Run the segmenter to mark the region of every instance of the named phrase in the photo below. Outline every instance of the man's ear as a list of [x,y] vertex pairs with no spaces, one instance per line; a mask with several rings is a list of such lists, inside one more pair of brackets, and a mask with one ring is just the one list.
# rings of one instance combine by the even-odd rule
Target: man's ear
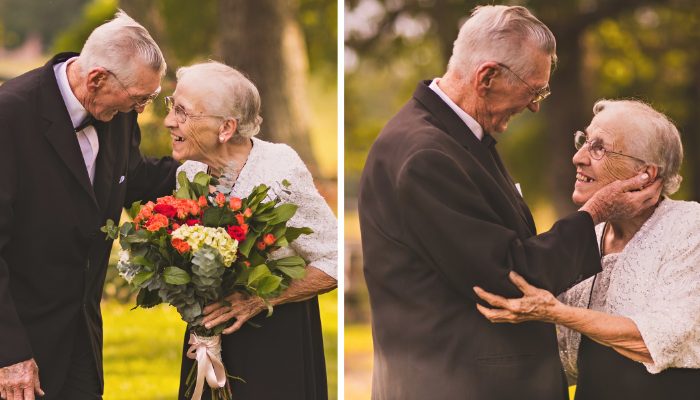
[[477,69],[475,74],[474,87],[475,92],[481,97],[485,97],[488,92],[492,88],[494,79],[499,72],[498,65],[494,62],[485,62],[480,65]]
[[106,81],[108,77],[108,73],[104,68],[100,67],[95,67],[90,70],[87,75],[86,85],[88,92],[93,92],[97,91],[100,87],[104,86]]

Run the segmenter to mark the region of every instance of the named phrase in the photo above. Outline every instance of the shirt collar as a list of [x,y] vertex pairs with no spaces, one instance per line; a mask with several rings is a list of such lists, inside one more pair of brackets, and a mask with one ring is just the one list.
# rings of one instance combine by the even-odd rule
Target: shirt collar
[[86,110],[75,96],[70,86],[67,75],[67,65],[78,57],[74,57],[63,62],[53,65],[54,71],[60,92],[74,128],[82,122],[88,114]]
[[446,95],[438,85],[440,78],[434,78],[428,88],[432,90],[448,105],[467,126],[477,138],[477,139],[481,141],[483,137],[483,129],[477,121],[462,109],[451,99]]

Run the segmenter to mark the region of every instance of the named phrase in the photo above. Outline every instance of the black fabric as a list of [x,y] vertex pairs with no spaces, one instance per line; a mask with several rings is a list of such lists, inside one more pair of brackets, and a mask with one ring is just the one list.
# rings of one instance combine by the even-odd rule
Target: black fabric
[[98,375],[94,357],[91,346],[85,322],[81,317],[76,323],[76,334],[70,359],[70,362],[66,370],[67,375],[62,389],[60,395],[56,396],[57,399],[86,400],[102,400],[102,391],[100,379]]
[[140,135],[136,112],[117,113],[111,121],[94,123],[100,144],[93,187],[90,182],[78,141],[55,79],[53,65],[73,57],[76,53],[64,53],[56,56],[44,66],[4,83],[0,90],[0,368],[35,357],[39,367],[41,384],[48,395],[43,400],[53,400],[62,389],[68,372],[76,330],[75,320],[80,317],[85,322],[96,371],[102,388],[102,321],[100,303],[111,244],[100,230],[108,218],[118,222],[123,207],[135,200],[152,200],[173,191],[178,163],[169,158],[158,161],[144,158],[139,151]]
[[[273,315],[267,319],[265,311],[253,318],[252,322],[260,327],[246,324],[238,331],[231,334],[222,336],[222,358],[229,374],[244,379],[245,383],[234,379],[230,380],[234,400],[327,400],[328,395],[321,324],[317,296],[307,301],[283,304],[275,307]],[[186,389],[185,380],[195,362],[184,355],[188,348],[189,333],[185,334],[180,386],[180,400],[190,400],[184,396]],[[208,389],[202,398],[208,398]]]
[[685,369],[673,368],[667,369],[657,374],[652,374],[647,371],[643,364],[623,356],[611,348],[601,345],[582,335],[578,360],[578,376],[577,387],[575,396],[576,400],[616,400],[623,399],[646,400],[696,400],[700,398],[700,369]]
[[567,386],[559,358],[554,325],[537,322],[517,324],[492,324],[477,311],[473,285],[512,298],[521,294],[508,280],[509,270],[516,270],[535,285],[558,294],[601,269],[592,219],[586,212],[575,213],[557,222],[550,231],[536,236],[532,217],[495,150],[478,140],[465,124],[428,86],[429,82],[421,82],[412,98],[384,128],[370,150],[361,180],[358,206],[362,238],[365,276],[370,297],[374,346],[372,399],[468,399],[489,400],[536,399],[567,399]]

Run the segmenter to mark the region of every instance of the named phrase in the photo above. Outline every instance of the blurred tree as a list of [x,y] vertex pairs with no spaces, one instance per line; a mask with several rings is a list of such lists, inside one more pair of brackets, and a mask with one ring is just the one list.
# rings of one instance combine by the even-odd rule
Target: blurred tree
[[19,46],[27,39],[33,35],[38,35],[44,47],[50,46],[55,36],[66,27],[77,21],[80,15],[74,11],[81,8],[89,0],[63,0],[41,1],[13,0],[0,0],[0,18],[4,27],[4,33],[2,37],[2,47],[13,48]]
[[265,120],[260,136],[273,141],[286,143],[293,147],[310,167],[316,165],[309,140],[308,103],[306,96],[308,61],[304,38],[296,18],[298,6],[297,1],[283,0],[259,0],[255,2],[244,0],[219,0],[219,25],[227,29],[220,29],[220,54],[224,62],[235,67],[247,74],[259,89],[263,102],[262,115]]

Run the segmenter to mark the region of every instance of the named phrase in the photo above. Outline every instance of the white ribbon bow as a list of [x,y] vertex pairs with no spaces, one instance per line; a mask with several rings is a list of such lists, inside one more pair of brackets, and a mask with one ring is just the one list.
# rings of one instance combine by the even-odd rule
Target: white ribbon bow
[[221,336],[200,337],[193,333],[191,333],[189,341],[190,347],[187,352],[187,357],[197,361],[197,373],[196,384],[192,400],[200,400],[203,392],[203,385],[205,377],[208,384],[211,388],[223,388],[226,383],[226,375],[224,366],[221,359]]

